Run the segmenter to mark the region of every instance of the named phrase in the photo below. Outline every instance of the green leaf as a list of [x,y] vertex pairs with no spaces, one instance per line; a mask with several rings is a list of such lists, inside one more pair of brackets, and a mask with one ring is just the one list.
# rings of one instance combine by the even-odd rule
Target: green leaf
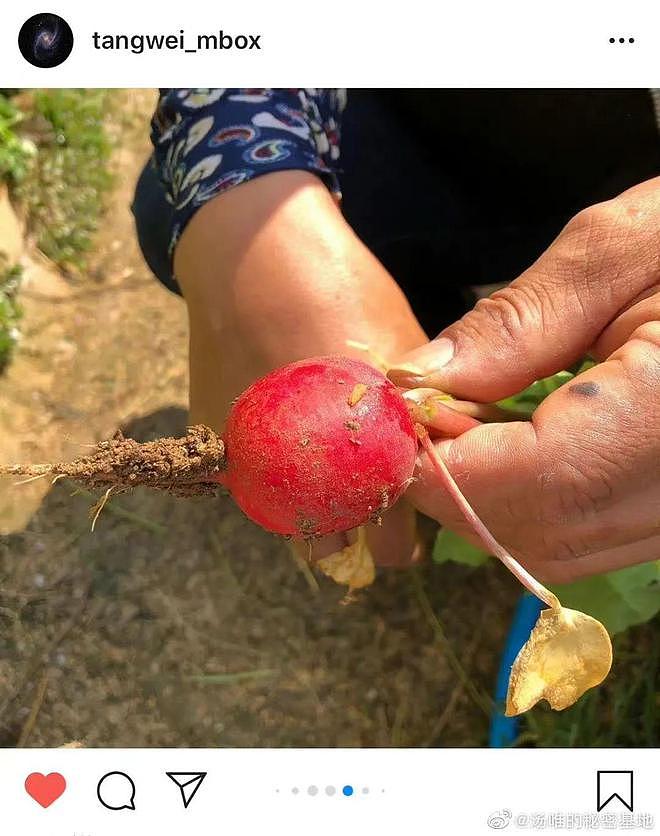
[[433,551],[433,560],[438,563],[450,561],[474,567],[479,566],[486,562],[489,556],[487,552],[473,545],[460,536],[449,530],[442,528],[436,538]]
[[634,625],[648,621],[660,611],[660,560],[581,580],[570,584],[557,586],[553,589],[564,606],[582,611],[600,620],[611,634],[619,633]]
[[503,408],[525,413],[531,415],[542,401],[549,395],[574,377],[572,373],[568,371],[561,371],[552,376],[536,381],[519,393],[501,401],[497,404]]
[[536,381],[520,393],[499,401],[498,405],[503,408],[531,415],[539,405],[547,396],[579,374],[594,366],[594,361],[584,358],[568,370],[561,371],[549,377]]
[[[558,596],[564,606],[584,612],[602,622],[610,634],[620,633],[632,626],[646,622],[660,612],[660,561],[635,566],[563,585],[554,586],[553,590]],[[436,538],[433,551],[433,560],[438,563],[453,562],[474,567],[482,565],[488,560],[489,554],[448,529],[441,529]]]

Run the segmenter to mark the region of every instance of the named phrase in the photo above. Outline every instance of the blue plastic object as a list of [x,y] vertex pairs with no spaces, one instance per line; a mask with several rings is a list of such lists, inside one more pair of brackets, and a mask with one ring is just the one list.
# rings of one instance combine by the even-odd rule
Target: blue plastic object
[[518,602],[500,661],[495,690],[495,700],[498,707],[491,720],[489,743],[490,748],[505,748],[511,746],[518,737],[519,722],[517,717],[505,717],[499,707],[504,705],[506,697],[511,668],[518,653],[527,640],[541,612],[545,605],[533,595],[524,594]]

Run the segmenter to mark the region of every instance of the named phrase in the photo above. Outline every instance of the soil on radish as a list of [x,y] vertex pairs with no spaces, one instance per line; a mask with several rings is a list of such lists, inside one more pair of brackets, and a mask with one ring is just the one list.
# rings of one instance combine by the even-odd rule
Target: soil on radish
[[224,443],[214,431],[202,424],[188,428],[185,435],[177,438],[169,437],[161,438],[142,444],[118,432],[112,439],[99,442],[92,454],[72,461],[43,465],[20,465],[0,468],[0,472],[31,478],[42,476],[65,477],[90,490],[108,489],[117,493],[139,487],[162,490],[180,497],[215,495],[219,489],[219,483],[211,478],[225,468]]

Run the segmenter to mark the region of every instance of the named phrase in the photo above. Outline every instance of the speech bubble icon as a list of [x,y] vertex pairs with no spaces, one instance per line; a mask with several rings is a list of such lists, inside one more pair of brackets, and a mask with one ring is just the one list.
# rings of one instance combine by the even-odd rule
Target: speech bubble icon
[[125,810],[135,810],[135,805],[134,801],[136,790],[135,785],[130,776],[125,773],[117,771],[113,771],[104,775],[100,780],[97,787],[97,795],[100,802],[106,808],[114,811]]

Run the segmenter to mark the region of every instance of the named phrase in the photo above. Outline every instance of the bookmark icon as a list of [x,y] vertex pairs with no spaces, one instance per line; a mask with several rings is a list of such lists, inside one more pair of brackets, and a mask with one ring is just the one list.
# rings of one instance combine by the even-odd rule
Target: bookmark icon
[[597,770],[597,812],[601,811],[611,803],[617,801],[629,811],[633,812],[633,770]]
[[167,772],[166,774],[179,788],[185,810],[187,809],[206,776],[207,772]]

